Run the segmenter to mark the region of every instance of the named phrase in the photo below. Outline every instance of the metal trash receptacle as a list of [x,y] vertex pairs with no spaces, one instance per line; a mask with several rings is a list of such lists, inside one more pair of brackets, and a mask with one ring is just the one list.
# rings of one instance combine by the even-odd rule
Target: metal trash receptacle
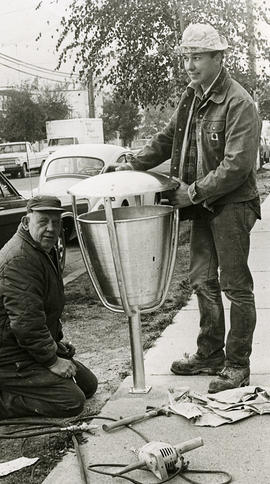
[[[128,317],[133,374],[133,386],[130,390],[131,393],[147,393],[151,387],[145,385],[145,379],[140,314],[156,310],[164,303],[171,279],[177,251],[179,220],[178,211],[171,206],[157,205],[141,205],[141,197],[149,193],[154,193],[177,188],[179,182],[167,176],[156,173],[129,171],[121,171],[114,173],[106,173],[83,180],[70,188],[69,192],[72,196],[72,204],[76,229],[83,259],[90,278],[102,303],[109,309],[116,312],[125,312]],[[78,216],[76,198],[103,198],[104,210],[86,213]],[[112,201],[121,196],[135,196],[136,206],[112,208]]]
[[[137,305],[140,309],[154,305],[160,298],[165,287],[170,248],[170,242],[172,234],[173,208],[168,206],[142,206],[113,208],[113,217],[119,246],[119,250],[128,301],[131,306]],[[93,267],[104,295],[111,304],[121,305],[121,297],[114,265],[112,250],[106,222],[105,210],[80,215],[78,219],[81,227],[83,238]]]

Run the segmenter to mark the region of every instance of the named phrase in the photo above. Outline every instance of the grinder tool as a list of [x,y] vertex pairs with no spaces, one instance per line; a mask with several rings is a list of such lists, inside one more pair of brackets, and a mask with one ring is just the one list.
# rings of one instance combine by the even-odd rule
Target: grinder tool
[[114,476],[119,476],[133,470],[145,467],[153,473],[158,479],[162,480],[168,478],[168,474],[174,472],[178,469],[181,469],[185,464],[182,455],[187,452],[199,447],[203,445],[203,441],[201,437],[200,437],[172,446],[171,444],[157,441],[149,442],[138,450],[138,462],[129,465],[125,467]]

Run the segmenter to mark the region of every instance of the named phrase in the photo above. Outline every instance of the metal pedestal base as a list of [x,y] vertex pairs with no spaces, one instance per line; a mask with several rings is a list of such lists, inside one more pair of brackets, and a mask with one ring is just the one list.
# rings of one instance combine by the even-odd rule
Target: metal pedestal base
[[144,394],[148,393],[151,389],[152,387],[150,386],[146,386],[142,389],[137,388],[133,387],[130,387],[129,392],[131,394]]
[[142,394],[150,392],[151,386],[145,386],[145,376],[142,343],[141,318],[139,309],[136,307],[132,307],[132,316],[128,317],[129,326],[130,340],[132,361],[133,373],[133,387],[130,388],[129,393],[136,394]]

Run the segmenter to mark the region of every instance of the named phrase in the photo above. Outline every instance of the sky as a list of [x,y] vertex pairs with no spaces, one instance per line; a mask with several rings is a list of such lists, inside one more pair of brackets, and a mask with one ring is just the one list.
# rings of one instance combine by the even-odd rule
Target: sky
[[[0,88],[20,84],[27,79],[35,79],[30,76],[3,66],[3,64],[9,64],[6,60],[1,57],[1,54],[7,55],[36,65],[54,70],[58,62],[58,55],[55,51],[55,47],[57,39],[55,32],[60,23],[61,17],[65,15],[65,10],[69,5],[72,0],[42,0],[42,7],[38,10],[35,9],[40,0],[0,0]],[[62,66],[61,70],[65,72],[71,72],[72,66],[72,61]],[[270,40],[270,26],[264,26],[261,27],[263,32]],[[41,39],[37,43],[35,40],[40,32],[42,33]],[[59,76],[51,75],[48,73],[48,78],[55,78],[59,79]],[[23,70],[22,66],[13,64],[13,66]],[[254,0],[254,2],[263,2],[263,0]],[[47,75],[39,72],[40,75]]]
[[[71,0],[43,0],[41,8],[37,10],[35,8],[40,0],[0,0],[0,53],[23,61],[54,70],[56,68],[58,60],[58,55],[55,51],[56,39],[55,32],[60,23],[61,17],[65,14],[65,10]],[[8,86],[20,83],[27,79],[34,79],[34,78],[3,66],[3,64],[11,64],[1,57],[0,60],[0,87]],[[65,72],[71,72],[72,63],[71,62],[60,69]],[[48,77],[59,79],[59,76],[51,75],[48,72]],[[35,41],[41,31],[42,34],[40,41]],[[14,67],[24,70],[22,66],[13,64]],[[38,73],[41,75],[47,76],[47,74]]]

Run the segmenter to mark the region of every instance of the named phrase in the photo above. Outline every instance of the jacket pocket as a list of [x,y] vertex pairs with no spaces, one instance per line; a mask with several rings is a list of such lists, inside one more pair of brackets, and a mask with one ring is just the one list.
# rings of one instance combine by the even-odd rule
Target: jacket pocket
[[211,135],[211,134],[224,132],[225,128],[225,120],[209,120],[205,119],[202,124],[202,129],[206,131],[207,133]]
[[205,119],[202,123],[201,129],[202,133],[202,146],[205,152],[207,163],[212,164],[208,166],[208,171],[216,168],[216,167],[224,157],[225,141],[225,120],[211,120]]

